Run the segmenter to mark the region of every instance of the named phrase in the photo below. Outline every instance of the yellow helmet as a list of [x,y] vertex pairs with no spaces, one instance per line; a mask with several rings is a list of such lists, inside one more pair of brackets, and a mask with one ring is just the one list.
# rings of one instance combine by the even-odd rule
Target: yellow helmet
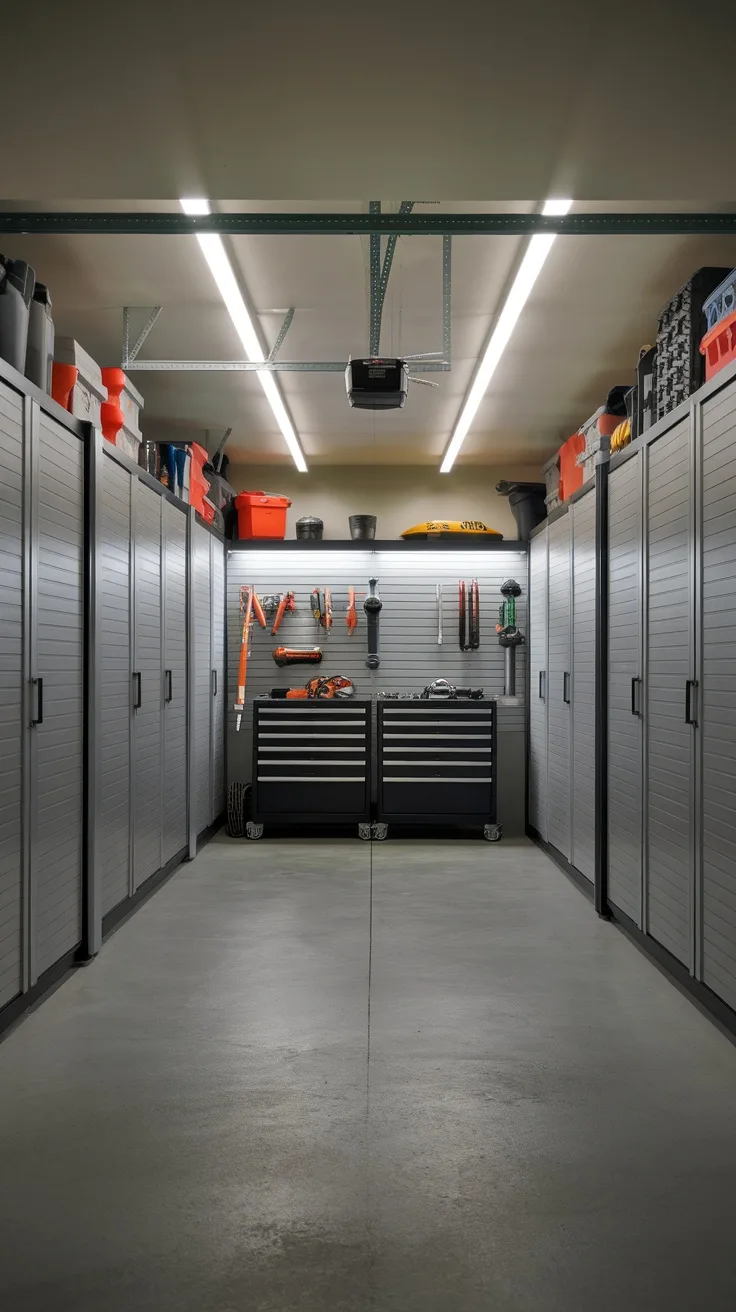
[[414,526],[404,531],[400,536],[405,539],[410,537],[423,538],[432,538],[447,539],[469,537],[486,537],[490,536],[500,539],[504,538],[502,534],[486,526],[482,521],[474,520],[455,521],[441,520],[431,520]]

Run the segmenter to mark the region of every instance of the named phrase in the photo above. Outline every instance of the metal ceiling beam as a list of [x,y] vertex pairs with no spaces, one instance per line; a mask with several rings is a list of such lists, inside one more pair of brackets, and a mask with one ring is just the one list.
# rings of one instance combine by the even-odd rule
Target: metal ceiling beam
[[400,214],[325,214],[231,213],[194,216],[177,213],[69,212],[20,212],[0,213],[0,234],[61,234],[182,235],[204,233],[263,235],[318,235],[341,234],[364,235],[533,235],[539,233],[588,236],[603,235],[661,235],[736,234],[736,213],[582,213],[548,217],[538,214],[448,214],[443,212]]
[[[344,373],[347,367],[348,361],[309,361],[267,360],[262,361],[236,360],[168,360],[164,359],[150,360],[135,360],[129,363],[129,371],[162,372],[237,372],[248,371],[328,373]],[[429,360],[421,360],[416,363],[410,360],[412,368],[415,372],[444,372],[450,367],[445,361]]]

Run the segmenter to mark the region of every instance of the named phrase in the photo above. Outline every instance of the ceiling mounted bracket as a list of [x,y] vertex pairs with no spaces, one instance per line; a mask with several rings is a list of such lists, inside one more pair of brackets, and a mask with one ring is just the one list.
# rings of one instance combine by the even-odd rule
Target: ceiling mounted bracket
[[295,307],[290,307],[287,312],[275,343],[267,358],[267,363],[272,363],[276,358],[285,339],[291,325],[295,312]]
[[[133,364],[140,350],[150,333],[162,310],[162,306],[146,307],[133,307],[123,306],[123,334],[122,367],[125,371]],[[134,345],[130,348],[130,316],[131,308],[139,308],[150,311],[149,316]]]

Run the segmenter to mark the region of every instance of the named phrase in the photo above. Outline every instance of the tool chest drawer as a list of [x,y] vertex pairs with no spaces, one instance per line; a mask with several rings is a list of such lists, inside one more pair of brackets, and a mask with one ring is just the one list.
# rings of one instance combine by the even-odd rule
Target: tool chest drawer
[[378,703],[378,806],[380,820],[411,824],[484,824],[495,821],[495,706],[494,702],[393,700]]
[[371,704],[369,700],[279,701],[265,699],[254,704],[253,812],[256,822],[272,819],[287,823],[363,822],[370,819],[371,790]]

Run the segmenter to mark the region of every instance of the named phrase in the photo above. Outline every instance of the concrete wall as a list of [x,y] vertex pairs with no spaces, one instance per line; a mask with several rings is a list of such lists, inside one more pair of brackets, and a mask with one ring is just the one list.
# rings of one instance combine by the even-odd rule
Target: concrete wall
[[294,522],[303,515],[315,515],[325,520],[324,538],[339,540],[349,538],[348,516],[354,513],[377,514],[377,536],[382,539],[398,538],[405,529],[430,518],[477,519],[498,530],[507,538],[517,538],[516,526],[507,499],[496,494],[495,485],[500,479],[540,481],[539,467],[520,464],[506,467],[461,466],[448,475],[442,475],[434,468],[400,466],[392,467],[334,466],[316,467],[304,475],[285,465],[230,465],[228,477],[237,490],[262,490],[282,493],[293,501],[287,520],[287,537],[294,538]]

